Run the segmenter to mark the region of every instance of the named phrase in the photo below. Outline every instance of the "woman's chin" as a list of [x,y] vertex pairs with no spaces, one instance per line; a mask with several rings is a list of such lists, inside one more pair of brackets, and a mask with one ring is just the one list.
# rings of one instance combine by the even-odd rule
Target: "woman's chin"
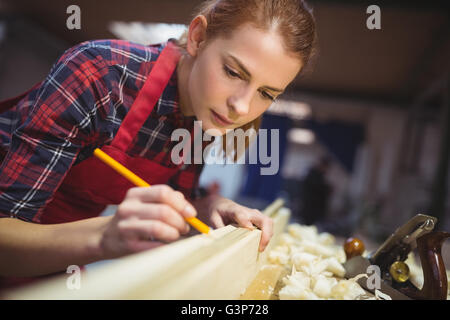
[[219,128],[213,125],[203,125],[203,131],[207,133],[208,135],[213,136],[222,136],[226,133],[226,129],[222,128]]
[[201,121],[201,129],[205,132],[211,136],[221,136],[225,134],[226,132],[226,128],[220,127],[216,125],[209,119],[205,119],[202,117],[197,117],[197,121]]

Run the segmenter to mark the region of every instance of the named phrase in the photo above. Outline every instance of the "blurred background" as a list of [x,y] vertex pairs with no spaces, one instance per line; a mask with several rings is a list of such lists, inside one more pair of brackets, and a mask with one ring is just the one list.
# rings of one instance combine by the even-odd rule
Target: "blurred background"
[[[260,174],[261,164],[207,165],[200,180],[203,186],[243,204],[261,209],[280,196],[292,210],[292,222],[315,225],[321,230],[340,236],[360,235],[375,242],[383,241],[398,227],[418,213],[433,215],[439,219],[439,229],[450,231],[449,175],[450,117],[449,111],[450,97],[450,23],[448,1],[377,1],[373,3],[344,0],[309,0],[316,19],[319,41],[319,52],[312,71],[296,79],[282,98],[274,104],[263,118],[263,129],[279,129],[279,172],[266,177]],[[11,97],[26,90],[45,77],[56,60],[65,50],[82,41],[109,38],[120,38],[147,44],[161,42],[180,35],[191,18],[191,13],[202,0],[142,0],[52,1],[0,0],[0,99]],[[367,6],[377,4],[381,10],[381,30],[369,30],[366,26]],[[69,30],[66,23],[72,12],[66,13],[69,5],[77,5],[81,12],[80,29]]]

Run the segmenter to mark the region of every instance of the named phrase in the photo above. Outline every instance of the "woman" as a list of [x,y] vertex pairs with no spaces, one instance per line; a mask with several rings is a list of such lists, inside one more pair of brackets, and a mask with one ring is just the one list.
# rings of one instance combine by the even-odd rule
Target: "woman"
[[[169,137],[176,128],[185,128],[192,131],[194,120],[202,121],[203,130],[214,129],[223,135],[229,129],[258,127],[260,117],[309,61],[315,40],[314,19],[302,0],[216,0],[205,2],[190,24],[187,34],[179,44],[172,41],[159,45],[143,46],[124,41],[108,40],[85,42],[66,51],[53,67],[45,80],[20,98],[2,104],[0,111],[2,164],[0,176],[0,254],[0,277],[28,277],[45,275],[65,270],[70,264],[80,265],[153,248],[175,240],[190,230],[183,218],[194,216],[216,228],[232,222],[251,229],[254,224],[262,230],[259,250],[264,250],[272,234],[272,221],[260,212],[216,195],[198,196],[198,179],[203,166],[194,164],[182,166],[171,162],[171,151],[174,146]],[[150,183],[152,188],[136,188],[92,156],[94,148],[100,148]],[[114,216],[98,217],[107,204],[119,204]]]

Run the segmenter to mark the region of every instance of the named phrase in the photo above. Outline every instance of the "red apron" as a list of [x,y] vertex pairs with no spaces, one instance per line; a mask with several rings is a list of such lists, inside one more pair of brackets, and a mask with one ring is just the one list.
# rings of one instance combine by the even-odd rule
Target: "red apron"
[[[118,204],[122,202],[128,189],[135,186],[93,155],[92,156],[71,168],[51,200],[42,211],[40,218],[41,224],[49,224],[69,222],[98,216],[109,204]],[[116,135],[110,145],[105,145],[100,149],[109,155],[152,185],[159,184],[165,184],[179,169],[182,164],[169,168],[147,159],[128,156],[127,151],[139,130],[150,115],[168,83],[175,69],[180,57],[180,51],[169,41],[158,58],[133,104],[122,123]],[[30,91],[20,96],[0,103],[0,113],[12,107]]]
[[[41,223],[48,224],[66,222],[89,218],[97,216],[110,204],[118,204],[122,202],[128,189],[135,186],[130,182],[116,173],[109,167],[97,158],[92,156],[71,168],[52,200],[45,208],[41,217]],[[128,156],[127,151],[138,132],[152,111],[175,69],[180,56],[179,52],[170,42],[163,50],[151,71],[144,86],[140,91],[130,110],[127,114],[111,144],[101,147],[103,151],[132,171],[151,185],[167,183],[170,178],[179,170],[179,166],[170,168],[163,166],[156,162],[143,158]]]

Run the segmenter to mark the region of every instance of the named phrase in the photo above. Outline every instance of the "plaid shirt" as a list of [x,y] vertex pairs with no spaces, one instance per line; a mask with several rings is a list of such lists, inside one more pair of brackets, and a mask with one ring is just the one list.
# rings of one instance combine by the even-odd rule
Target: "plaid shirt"
[[[54,65],[49,74],[39,87],[32,91],[13,108],[0,115],[0,162],[3,157],[0,172],[0,217],[15,217],[28,221],[38,222],[41,211],[52,198],[71,166],[91,156],[94,149],[110,143],[115,135],[166,43],[158,45],[146,46],[120,40],[98,40],[84,42],[66,51]],[[168,167],[174,167],[170,157],[171,148],[179,142],[170,140],[171,133],[177,128],[183,127],[191,131],[195,117],[183,117],[178,105],[177,80],[175,71],[157,104],[134,140],[127,154],[154,160]],[[182,167],[168,184],[184,193],[187,198],[195,198],[198,193],[198,180],[204,165],[193,164]]]

